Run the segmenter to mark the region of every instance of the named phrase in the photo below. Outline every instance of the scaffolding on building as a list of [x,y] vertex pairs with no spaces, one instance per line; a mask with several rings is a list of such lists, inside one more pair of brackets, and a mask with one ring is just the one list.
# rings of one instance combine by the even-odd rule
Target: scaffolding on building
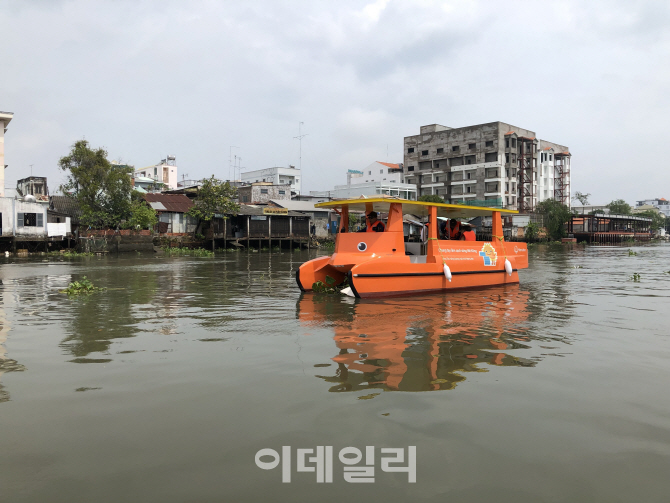
[[569,188],[570,172],[570,160],[571,154],[568,152],[554,153],[554,199],[570,207],[570,192]]
[[536,152],[538,140],[534,138],[520,137],[517,139],[518,149],[518,211],[523,214],[533,211],[534,207],[534,176],[536,165]]

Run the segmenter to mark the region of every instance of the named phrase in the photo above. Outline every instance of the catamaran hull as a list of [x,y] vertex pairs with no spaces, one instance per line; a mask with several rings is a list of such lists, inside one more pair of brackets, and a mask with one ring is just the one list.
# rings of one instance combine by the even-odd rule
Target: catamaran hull
[[493,270],[489,271],[467,271],[453,272],[451,282],[446,278],[442,271],[417,273],[408,272],[402,273],[370,274],[349,272],[347,280],[355,297],[363,298],[400,296],[457,290],[473,289],[519,283],[518,273],[515,269],[510,276],[505,270]]

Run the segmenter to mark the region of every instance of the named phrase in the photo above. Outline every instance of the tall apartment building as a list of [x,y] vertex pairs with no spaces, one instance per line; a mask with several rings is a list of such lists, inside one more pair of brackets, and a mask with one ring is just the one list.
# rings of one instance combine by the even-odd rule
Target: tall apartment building
[[493,122],[469,127],[452,128],[436,124],[421,126],[419,135],[404,137],[404,170],[405,182],[416,184],[418,195],[439,195],[449,203],[495,206],[527,212],[533,210],[537,203],[547,199],[557,199],[570,207],[570,154],[569,147],[537,139],[535,132],[500,122]]
[[5,178],[4,171],[7,166],[5,165],[4,148],[4,135],[7,129],[9,123],[13,117],[13,113],[9,112],[4,112],[0,111],[0,197],[5,197]]

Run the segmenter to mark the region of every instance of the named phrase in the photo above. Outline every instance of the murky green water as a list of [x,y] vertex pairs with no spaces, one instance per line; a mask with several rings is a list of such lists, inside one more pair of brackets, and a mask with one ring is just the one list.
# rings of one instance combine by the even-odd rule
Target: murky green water
[[[229,254],[214,258],[114,257],[54,261],[7,259],[0,266],[0,501],[15,502],[387,501],[531,502],[539,501],[666,502],[670,491],[670,333],[670,245],[637,247],[638,256],[629,256],[626,248],[534,249],[520,286],[405,299],[358,300],[299,294],[294,278],[295,267],[310,257],[307,253]],[[345,483],[337,452],[348,445],[360,449],[417,446],[417,483],[409,484],[407,474],[384,472],[377,456],[374,483]],[[334,446],[333,483],[316,483],[315,473],[296,471],[295,449]],[[282,483],[282,469],[260,470],[253,460],[258,449],[292,447],[294,455],[290,483]],[[107,291],[71,300],[57,291],[84,274]],[[637,271],[641,281],[629,279]]]

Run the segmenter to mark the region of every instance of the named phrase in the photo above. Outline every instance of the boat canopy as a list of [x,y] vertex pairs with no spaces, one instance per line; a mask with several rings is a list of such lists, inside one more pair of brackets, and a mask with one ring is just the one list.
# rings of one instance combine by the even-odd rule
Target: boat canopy
[[519,211],[494,208],[483,207],[464,205],[416,201],[380,197],[376,198],[335,200],[327,202],[318,203],[314,205],[317,208],[340,209],[347,206],[350,211],[360,211],[364,212],[371,211],[389,213],[390,205],[400,203],[402,207],[403,214],[412,214],[418,216],[429,216],[429,207],[437,207],[437,217],[454,218],[472,218],[480,216],[491,216],[493,212],[499,212],[502,214],[517,214]]

